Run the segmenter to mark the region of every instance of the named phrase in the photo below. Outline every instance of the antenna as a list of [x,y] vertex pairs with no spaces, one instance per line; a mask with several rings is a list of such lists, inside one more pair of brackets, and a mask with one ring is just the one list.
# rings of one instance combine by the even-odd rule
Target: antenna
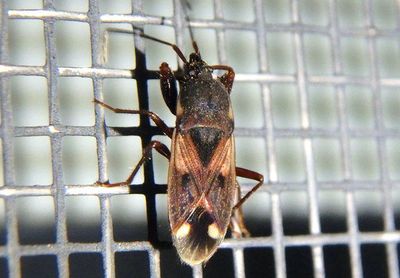
[[[145,34],[143,28],[132,25],[133,31],[116,28],[108,28],[105,30],[103,42],[103,48],[106,49],[108,38],[108,34],[110,33],[133,34],[135,34],[147,39],[158,42],[162,44],[167,45],[173,48],[173,49],[182,61],[186,64],[188,63],[187,59],[177,45],[152,36]],[[190,36],[192,42],[192,46],[196,54],[200,57],[200,52],[197,44],[195,40],[194,41],[194,36],[193,31],[190,24],[190,19],[187,11],[192,9],[188,1],[184,1],[184,4],[182,4],[182,8],[184,13],[184,17],[188,27]],[[104,53],[108,52],[105,49],[103,52]],[[102,58],[105,59],[107,58]]]
[[108,37],[108,33],[112,33],[131,34],[135,34],[147,39],[158,42],[162,44],[167,45],[173,48],[173,49],[184,63],[188,63],[188,62],[184,55],[177,45],[146,34],[145,34],[143,29],[139,27],[133,26],[132,25],[133,31],[116,28],[107,28],[106,31],[104,35],[104,45],[107,45]]
[[184,1],[184,4],[182,4],[183,8],[184,16],[187,23],[192,44],[192,46],[196,54],[200,55],[199,49],[197,44],[195,40],[194,41],[194,36],[193,31],[190,24],[190,19],[188,14],[188,10],[191,10],[191,6],[189,2],[188,1]]

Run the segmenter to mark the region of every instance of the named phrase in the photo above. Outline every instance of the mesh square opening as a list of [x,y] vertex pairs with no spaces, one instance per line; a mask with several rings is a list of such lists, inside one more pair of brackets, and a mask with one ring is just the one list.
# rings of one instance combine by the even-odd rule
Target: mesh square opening
[[379,1],[373,1],[371,2],[372,6],[372,13],[374,25],[378,28],[383,29],[388,29],[392,30],[396,28],[397,28],[398,25],[396,9],[396,4],[394,1],[388,0],[381,0]]
[[93,196],[67,196],[66,199],[66,213],[67,235],[69,242],[100,242],[102,237],[101,230],[100,207],[98,198]]
[[16,0],[14,1],[10,1],[10,3],[8,3],[8,8],[11,9],[42,9],[43,7],[43,1],[39,0],[32,0],[28,2],[24,0]]
[[46,136],[37,136],[35,137],[20,137],[14,138],[15,172],[15,180],[18,185],[51,185],[53,181],[52,171],[50,138]]
[[310,247],[287,247],[285,250],[287,276],[288,278],[295,277],[313,277],[313,263],[312,252]]
[[300,116],[300,111],[298,91],[294,85],[288,84],[280,85],[271,85],[271,104],[274,127],[279,128],[300,128],[301,121]]
[[222,2],[222,6],[224,17],[225,19],[230,20],[247,22],[251,22],[254,21],[255,17],[254,13],[253,2],[250,0],[233,0],[235,1],[229,0],[223,0]]
[[[108,172],[110,183],[120,182],[125,181],[139,161],[141,159],[142,155],[141,141],[139,137],[135,136],[118,136],[107,138],[107,144]],[[142,166],[133,181],[133,184],[143,183],[143,168]]]
[[367,87],[351,86],[347,86],[345,89],[345,96],[347,117],[349,127],[355,129],[375,129],[374,116],[375,118],[374,109],[374,105],[373,92]]
[[56,53],[57,61],[59,66],[78,67],[89,67],[92,65],[91,56],[90,33],[89,25],[87,23],[79,22],[57,20],[55,28],[56,30]]
[[47,81],[45,78],[37,76],[14,76],[10,78],[11,96],[11,100],[14,124],[17,126],[45,126],[49,124],[49,108],[47,86]]
[[58,277],[59,273],[57,263],[57,257],[54,255],[42,255],[38,256],[25,256],[21,257],[21,262],[22,272],[21,270],[22,277],[27,278],[51,277]]
[[144,1],[143,4],[143,9],[145,13],[150,15],[157,16],[163,16],[168,17],[173,16],[173,1],[169,0],[165,1],[159,1],[152,0],[148,1]]
[[[152,70],[158,70],[162,62],[167,62],[171,69],[176,70],[177,68],[177,56],[172,48],[154,41],[150,40],[144,40],[144,43],[146,51],[146,68]],[[145,34],[153,36],[159,39],[164,40],[171,43],[175,43],[175,30],[172,28],[167,26],[145,25],[144,30]]]
[[0,277],[8,277],[9,275],[8,262],[7,258],[0,257]]
[[396,181],[400,180],[400,147],[399,149],[400,143],[400,139],[390,139],[390,138],[386,140],[386,150],[385,154],[388,162],[388,168],[389,176],[391,180]]
[[[27,20],[10,19],[8,22],[8,38],[10,53],[9,60],[10,64],[19,65],[42,66],[44,65],[46,61],[44,31],[44,26],[43,21],[39,20],[25,19]],[[20,7],[17,2],[14,6]],[[36,6],[33,2],[31,5]],[[22,6],[26,9],[26,5]]]
[[294,191],[286,191],[282,192],[280,196],[281,204],[282,215],[283,233],[286,235],[290,235],[309,234],[309,213],[308,209],[309,203],[306,192],[292,190]]
[[250,198],[246,200],[242,207],[244,215],[244,222],[252,237],[269,236],[272,234],[271,211],[271,202],[269,193],[259,192],[255,192]]
[[359,28],[364,26],[366,18],[363,8],[363,0],[339,0],[337,5],[338,13],[337,12],[339,26],[342,30]]
[[272,248],[245,248],[244,253],[245,267],[246,265],[245,271],[246,277],[276,277],[275,266],[274,254]]
[[307,73],[314,75],[331,75],[333,72],[332,49],[332,46],[329,40],[329,37],[327,36],[316,34],[308,34],[306,33],[303,37],[304,58],[305,66]]
[[337,190],[320,190],[318,193],[318,201],[320,218],[321,232],[324,233],[344,233],[348,231],[347,219],[347,215],[346,196],[345,192]]
[[[398,41],[394,38],[379,38],[377,41],[377,56],[379,72],[379,75],[383,77],[394,78],[400,78],[400,51],[398,47]],[[374,1],[377,2],[379,1]]]
[[257,55],[257,41],[256,34],[253,32],[237,30],[227,30],[225,33],[226,38],[225,49],[228,62],[229,60],[229,65],[234,68],[236,73],[257,73],[259,70],[259,59]]
[[4,245],[7,243],[6,234],[6,218],[5,220],[6,214],[6,208],[5,206],[6,204],[4,199],[0,198],[0,245]]
[[193,276],[192,273],[192,269],[191,267],[187,265],[182,263],[178,255],[176,250],[171,245],[171,248],[160,250],[161,275],[162,277],[165,276],[177,277],[188,278]]
[[354,198],[357,210],[358,222],[358,227],[360,231],[366,231],[364,232],[373,231],[384,231],[383,212],[383,206],[384,202],[383,195],[378,191],[358,191],[354,193]]
[[400,129],[400,121],[398,120],[400,117],[400,109],[397,108],[400,107],[400,87],[382,87],[381,95],[383,118],[385,128],[390,129]]
[[263,12],[265,19],[264,19],[267,24],[289,24],[292,22],[291,15],[291,4],[290,0],[282,0],[278,1],[274,0],[265,0],[261,3],[263,3]]
[[[109,105],[115,108],[134,110],[139,110],[138,103],[137,89],[135,80],[131,79],[105,79],[103,82],[103,88],[104,102]],[[139,115],[129,114],[116,113],[110,110],[99,105],[99,109],[104,109],[105,113],[105,121],[107,126],[130,127],[139,125]]]
[[370,60],[365,58],[369,56],[367,40],[365,38],[351,37],[342,37],[340,41],[341,60],[343,64],[343,70],[344,74],[352,76],[369,76],[371,72],[370,71]]
[[353,180],[367,180],[371,181],[379,179],[381,174],[379,170],[379,161],[378,157],[376,141],[372,139],[365,139],[362,138],[358,139],[352,139],[350,142],[350,146],[351,164],[353,172]]
[[122,241],[129,242],[141,240],[147,240],[148,235],[147,230],[146,204],[144,196],[136,194],[125,195],[113,196],[111,199],[111,209],[113,229],[114,236],[114,240],[119,242]]
[[289,32],[267,32],[266,37],[269,69],[272,73],[283,74],[296,74],[296,65],[295,48],[293,34]]
[[364,277],[368,278],[377,277],[388,277],[387,260],[386,250],[385,245],[381,244],[362,244],[361,247],[361,256],[363,272]]
[[[110,68],[117,69],[125,69],[134,70],[136,63],[135,50],[134,35],[132,34],[112,32],[109,30],[110,28],[122,30],[132,32],[133,30],[132,25],[128,24],[109,23],[101,25],[101,29],[102,35],[101,42],[103,45],[101,51],[101,55],[103,55],[106,63],[105,65]],[[107,33],[108,39],[105,38]],[[119,3],[123,1],[119,1]]]
[[315,166],[314,168],[317,181],[324,181],[322,182],[331,181],[339,181],[343,180],[344,176],[342,167],[343,163],[343,159],[341,155],[340,145],[339,141],[335,139],[321,138],[317,138],[313,140],[313,151]]
[[349,252],[349,249],[347,245],[329,245],[323,247],[323,251],[324,263],[326,277],[341,277],[345,278],[346,277],[351,278],[351,260]]
[[18,228],[19,244],[29,245],[36,244],[47,244],[56,242],[56,230],[55,207],[54,199],[49,196],[36,196],[34,197],[21,197],[16,200],[16,204]]
[[337,108],[337,93],[333,86],[327,85],[311,85],[307,87],[308,95],[308,103],[309,115],[312,128],[327,129],[333,129],[338,128],[339,124],[339,116]]
[[65,184],[94,184],[98,179],[97,163],[96,145],[96,141],[94,137],[84,136],[64,136],[62,144],[62,155],[63,179]]
[[103,263],[101,254],[97,253],[74,253],[69,256],[69,264],[70,278],[90,277],[88,278],[103,277]]
[[105,14],[111,13],[112,14],[131,14],[132,12],[132,1],[128,0],[112,1],[113,2],[106,0],[99,0],[99,5],[100,13]]
[[260,128],[264,127],[263,108],[263,102],[262,98],[261,87],[256,83],[234,83],[230,96],[232,102],[234,115],[235,125],[236,128]]
[[324,1],[306,0],[307,1],[303,1],[299,2],[300,14],[303,23],[306,24],[323,26],[327,26],[329,23],[329,3]]
[[142,251],[144,252],[119,252],[115,253],[115,271],[116,277],[131,277],[133,273],[138,278],[145,278],[150,277],[149,264],[149,253]]
[[57,94],[60,107],[61,121],[64,125],[79,126],[94,126],[95,120],[93,98],[93,91],[92,80],[87,78],[67,77],[62,77],[58,79],[58,87]]
[[[229,249],[225,249],[219,248],[215,254],[213,256],[207,263],[207,267],[203,271],[205,276],[208,277],[221,277],[226,275],[226,277],[234,277],[233,251],[233,250]],[[221,265],[225,266],[222,269]]]
[[301,182],[305,181],[306,175],[303,144],[301,139],[280,139],[276,141],[276,149],[277,165],[279,181],[284,182]]

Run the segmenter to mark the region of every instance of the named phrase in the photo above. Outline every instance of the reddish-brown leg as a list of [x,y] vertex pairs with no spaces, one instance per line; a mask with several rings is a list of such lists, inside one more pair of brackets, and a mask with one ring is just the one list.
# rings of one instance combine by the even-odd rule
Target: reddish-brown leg
[[167,146],[158,141],[151,141],[144,150],[143,152],[143,156],[137,164],[134,169],[129,176],[125,181],[116,183],[102,182],[99,181],[95,184],[106,187],[125,186],[129,186],[136,175],[138,171],[143,164],[150,159],[152,149],[156,150],[161,154],[168,159],[170,159],[170,152]]
[[[151,152],[153,148],[168,159],[170,158],[170,152],[167,146],[158,141],[151,141],[146,147],[143,152],[143,156],[127,179],[125,181],[116,183],[102,182],[99,181],[95,184],[107,187],[122,186],[126,186],[130,185],[133,179],[142,165],[150,158]],[[169,128],[161,119],[158,115],[152,112],[145,110],[132,110],[115,108],[107,104],[96,99],[94,99],[94,102],[116,113],[131,114],[136,114],[145,115],[151,118],[154,122],[165,134],[171,138],[173,132],[173,128]]]
[[94,99],[94,102],[116,113],[129,114],[136,114],[143,115],[147,116],[153,120],[153,121],[157,126],[159,128],[169,137],[172,138],[173,131],[174,129],[167,126],[161,118],[156,114],[150,111],[144,110],[135,110],[123,109],[115,108],[107,104],[96,99]]
[[172,72],[167,63],[166,64],[165,62],[161,64],[160,69],[160,85],[162,93],[164,100],[171,112],[175,115],[176,115],[177,98],[178,94],[176,82],[176,79]]
[[227,89],[228,93],[230,93],[232,88],[235,76],[235,73],[232,67],[224,65],[213,65],[209,67],[215,70],[224,70],[228,72],[225,74],[219,77],[218,77],[221,82],[225,87]]
[[[237,207],[239,208],[233,209],[231,218],[230,227],[232,235],[235,238],[247,237],[251,236],[244,222],[244,218],[243,214],[242,207]],[[241,198],[241,193],[240,186],[237,181],[236,183],[237,191],[236,196],[237,202],[239,202]]]
[[233,208],[231,221],[230,228],[231,226],[232,235],[237,238],[243,236],[248,237],[250,234],[247,229],[245,225],[244,220],[242,209],[242,205],[263,183],[264,179],[263,175],[253,171],[244,168],[236,167],[236,175],[242,177],[258,181],[258,182],[245,196],[241,198],[240,186],[237,182],[237,204]]
[[236,175],[242,177],[258,181],[258,182],[245,196],[241,198],[237,204],[233,207],[234,210],[242,206],[242,205],[258,188],[263,185],[264,179],[263,175],[259,173],[246,169],[238,167],[236,167]]

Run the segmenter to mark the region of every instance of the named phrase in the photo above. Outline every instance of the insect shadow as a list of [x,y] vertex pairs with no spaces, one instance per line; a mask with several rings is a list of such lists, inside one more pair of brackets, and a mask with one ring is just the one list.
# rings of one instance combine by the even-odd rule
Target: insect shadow
[[[148,241],[157,249],[169,249],[172,247],[172,243],[168,241],[159,241],[156,202],[156,194],[165,194],[167,191],[167,186],[158,184],[155,184],[154,170],[150,163],[144,163],[144,186],[137,185],[133,186],[129,185],[129,193],[134,194],[144,194],[146,202]],[[134,52],[136,62],[135,69],[130,70],[132,78],[136,81],[138,100],[140,109],[148,109],[149,105],[148,86],[148,80],[158,79],[159,77],[158,73],[148,70],[146,66],[146,55],[142,50],[135,47]],[[136,127],[121,127],[115,126],[111,127],[105,126],[106,137],[108,137],[109,131],[111,129],[123,136],[140,136],[143,149],[151,142],[153,136],[165,134],[159,129],[151,125],[149,117],[141,114],[140,126]],[[97,183],[104,186],[110,186],[109,184]],[[124,31],[121,33],[125,33],[125,30],[119,29],[115,31]]]

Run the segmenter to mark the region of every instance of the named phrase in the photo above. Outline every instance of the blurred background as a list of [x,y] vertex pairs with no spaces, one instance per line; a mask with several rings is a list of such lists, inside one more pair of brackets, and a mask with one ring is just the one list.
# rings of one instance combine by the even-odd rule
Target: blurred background
[[[398,261],[400,178],[400,44],[400,3],[394,0],[244,0],[222,0],[190,1],[189,19],[203,58],[209,64],[228,64],[236,70],[236,79],[231,96],[235,113],[237,165],[265,175],[265,185],[244,204],[246,222],[253,237],[241,240],[227,239],[205,268],[191,268],[181,264],[170,242],[166,195],[168,161],[154,151],[152,160],[135,178],[131,188],[99,188],[92,185],[99,180],[124,181],[141,156],[142,148],[151,140],[159,140],[170,146],[170,141],[147,119],[132,115],[116,115],[92,104],[95,96],[115,107],[130,109],[148,109],[156,113],[171,127],[175,119],[163,101],[156,72],[163,61],[176,71],[182,63],[170,48],[155,42],[124,34],[110,34],[106,55],[102,33],[109,27],[132,30],[132,24],[144,28],[145,33],[177,44],[187,56],[193,50],[180,0],[142,1],[77,0],[11,1],[1,0],[0,81],[1,114],[0,175],[0,277],[132,277],[215,277],[223,273],[227,277],[387,277],[399,277]],[[244,193],[256,183],[240,178]],[[152,246],[154,240],[161,242],[160,247]]]

